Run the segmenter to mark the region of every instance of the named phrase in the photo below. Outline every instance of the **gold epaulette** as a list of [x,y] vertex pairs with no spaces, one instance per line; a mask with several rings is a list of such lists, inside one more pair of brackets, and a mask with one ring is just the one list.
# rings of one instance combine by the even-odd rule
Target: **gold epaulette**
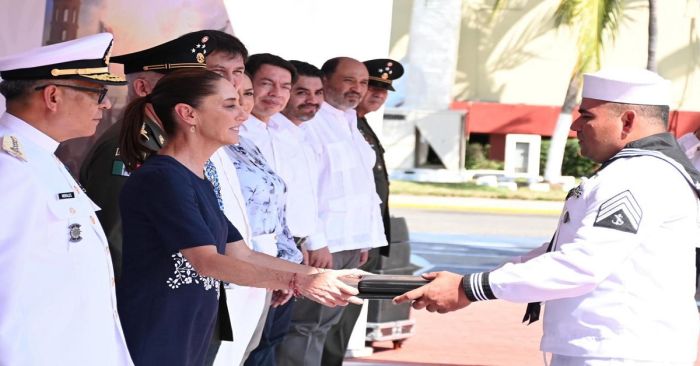
[[2,137],[2,150],[14,157],[22,161],[27,161],[26,155],[23,152],[21,144],[19,140],[16,136],[12,135],[7,135]]

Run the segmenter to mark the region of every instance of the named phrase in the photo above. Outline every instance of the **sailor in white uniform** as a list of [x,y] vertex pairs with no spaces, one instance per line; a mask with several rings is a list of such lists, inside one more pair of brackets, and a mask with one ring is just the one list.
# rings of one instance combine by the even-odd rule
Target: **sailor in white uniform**
[[569,193],[555,234],[551,242],[493,271],[462,276],[446,272],[427,274],[433,282],[396,298],[398,302],[413,300],[415,309],[426,307],[430,311],[447,312],[467,306],[470,302],[497,299],[519,302],[530,302],[524,321],[536,321],[539,315],[539,301],[545,301],[542,352],[552,353],[551,365],[595,366],[602,365],[694,365],[698,341],[698,311],[694,300],[695,284],[694,250],[698,231],[698,182],[700,176],[666,129],[670,82],[647,70],[611,70],[585,75],[580,115],[570,128],[577,132],[582,154],[602,164],[599,172]]
[[7,100],[7,111],[0,118],[0,206],[2,210],[0,225],[0,365],[133,365],[126,346],[117,312],[112,266],[106,239],[95,213],[99,208],[90,200],[54,154],[60,142],[73,138],[92,135],[105,109],[111,108],[105,85],[124,85],[124,79],[109,73],[108,66],[113,36],[107,32],[45,47],[0,59],[0,90]]

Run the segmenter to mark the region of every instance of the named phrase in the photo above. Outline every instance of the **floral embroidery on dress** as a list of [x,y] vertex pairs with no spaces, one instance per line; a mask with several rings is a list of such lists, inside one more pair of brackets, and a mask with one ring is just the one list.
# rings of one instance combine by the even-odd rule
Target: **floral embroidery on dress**
[[201,283],[205,290],[215,289],[218,297],[219,291],[218,281],[211,277],[201,276],[180,252],[171,255],[174,261],[175,270],[174,273],[175,278],[169,278],[166,282],[171,289],[176,289],[184,285],[193,284],[199,284]]

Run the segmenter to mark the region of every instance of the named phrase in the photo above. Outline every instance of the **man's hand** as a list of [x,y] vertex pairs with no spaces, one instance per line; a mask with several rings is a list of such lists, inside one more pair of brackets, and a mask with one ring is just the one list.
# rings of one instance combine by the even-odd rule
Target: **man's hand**
[[358,268],[364,265],[368,261],[369,257],[369,251],[361,251],[360,256],[358,267]]
[[454,273],[442,271],[444,272],[432,272],[424,274],[422,277],[432,282],[421,287],[394,298],[394,303],[399,304],[408,301],[413,301],[412,307],[419,310],[425,308],[431,312],[445,313],[463,308],[470,304],[462,287],[462,282],[463,276]]
[[292,297],[293,296],[293,292],[289,290],[283,289],[279,289],[281,290],[274,290],[272,293],[271,301],[270,306],[275,307],[281,306],[288,302]]
[[324,247],[317,250],[308,250],[308,265],[314,267],[331,269],[333,266],[333,259],[328,247]]
[[305,265],[309,266],[309,253],[305,246],[305,244],[303,244],[300,246],[300,250],[302,254],[302,264]]

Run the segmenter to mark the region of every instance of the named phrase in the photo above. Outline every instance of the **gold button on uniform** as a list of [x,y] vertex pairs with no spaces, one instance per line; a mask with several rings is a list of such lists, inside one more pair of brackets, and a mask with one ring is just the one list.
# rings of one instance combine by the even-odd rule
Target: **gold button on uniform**
[[75,214],[76,212],[76,210],[75,209],[71,207],[70,209],[69,207],[69,213],[71,214]]

